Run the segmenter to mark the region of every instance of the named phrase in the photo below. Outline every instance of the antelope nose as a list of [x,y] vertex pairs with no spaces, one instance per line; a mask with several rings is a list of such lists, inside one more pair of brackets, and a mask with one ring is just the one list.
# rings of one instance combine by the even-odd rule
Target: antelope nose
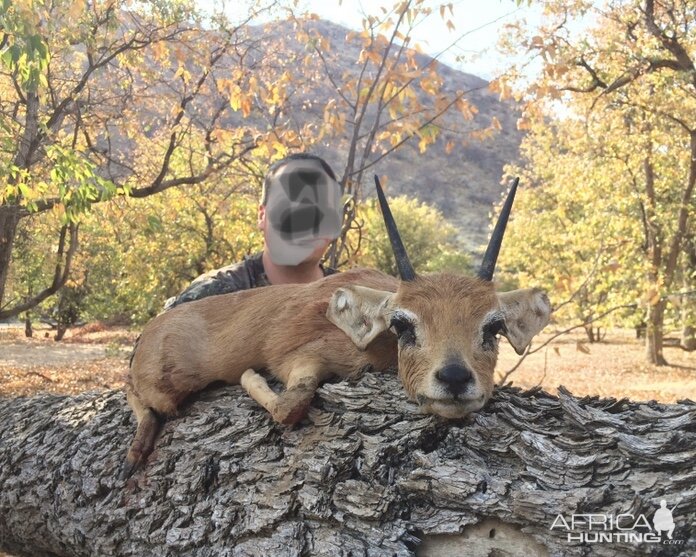
[[473,380],[473,374],[467,367],[457,364],[449,364],[440,369],[436,374],[437,379],[446,385],[448,389],[454,394],[462,393]]

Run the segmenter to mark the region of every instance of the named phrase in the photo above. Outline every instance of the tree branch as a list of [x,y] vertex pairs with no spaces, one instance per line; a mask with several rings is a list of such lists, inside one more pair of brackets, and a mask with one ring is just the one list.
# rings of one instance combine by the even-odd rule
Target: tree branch
[[[78,247],[78,224],[70,223],[69,225],[65,225],[61,228],[57,253],[57,261],[51,285],[36,295],[9,309],[0,310],[0,319],[4,319],[18,315],[23,312],[34,307],[55,293],[64,286],[69,276],[73,257]],[[69,230],[69,248],[65,254],[65,245],[66,235]],[[63,261],[64,252],[65,256]]]
[[[688,400],[677,404],[641,403],[598,397],[577,398],[561,388],[557,397],[538,389],[497,388],[489,405],[466,420],[447,420],[417,413],[416,405],[407,401],[396,375],[367,374],[358,380],[321,386],[306,420],[295,429],[280,427],[236,385],[195,394],[180,417],[165,424],[145,469],[124,483],[116,478],[136,424],[121,389],[85,393],[72,397],[54,395],[0,400],[0,550],[35,557],[95,555],[206,557],[211,555],[336,556],[406,557],[416,555],[561,555],[565,557],[636,555],[687,557],[696,540],[691,523],[696,507],[693,491],[693,462],[696,457],[696,405]],[[640,543],[623,535],[609,543],[591,545],[568,536],[565,528],[550,529],[559,514],[569,520],[580,513],[605,517],[622,511],[651,521],[663,498],[674,507],[674,540],[684,544]],[[588,528],[576,525],[577,537]]]

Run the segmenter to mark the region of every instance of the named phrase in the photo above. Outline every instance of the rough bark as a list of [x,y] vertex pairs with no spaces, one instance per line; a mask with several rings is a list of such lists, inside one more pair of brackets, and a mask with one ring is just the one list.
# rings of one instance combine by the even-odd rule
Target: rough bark
[[648,362],[659,366],[668,364],[663,352],[664,342],[664,316],[666,305],[666,300],[661,300],[655,304],[649,306],[647,317],[646,342],[645,346],[646,352],[646,357]]
[[[485,410],[465,421],[449,421],[417,414],[394,376],[368,374],[355,383],[328,384],[320,389],[307,420],[293,430],[279,427],[238,387],[214,388],[196,396],[179,417],[166,423],[145,470],[124,483],[116,478],[136,425],[120,391],[0,400],[0,549],[31,556],[93,555],[282,556],[319,555],[335,556],[480,555],[696,555],[696,533],[691,525],[696,509],[696,403],[686,401],[671,405],[573,397],[563,390],[558,398],[538,390],[499,389]],[[567,542],[565,533],[549,528],[559,513],[644,513],[650,521],[662,498],[676,504],[674,538],[684,540],[682,546],[622,543],[579,545]]]
[[696,350],[696,327],[685,325],[682,329],[681,333],[680,342],[680,346],[685,350],[690,352]]
[[5,292],[5,288],[9,272],[9,267],[17,229],[20,218],[19,208],[11,205],[0,205],[0,309],[2,309]]
[[30,338],[34,337],[33,336],[33,328],[31,318],[28,313],[27,313],[25,317],[25,337]]

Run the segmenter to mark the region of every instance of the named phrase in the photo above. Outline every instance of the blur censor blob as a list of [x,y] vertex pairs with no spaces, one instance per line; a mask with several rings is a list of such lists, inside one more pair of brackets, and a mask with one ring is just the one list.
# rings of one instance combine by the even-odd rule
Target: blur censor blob
[[338,237],[341,227],[341,190],[339,184],[326,173],[319,162],[314,160],[293,160],[283,166],[272,178],[266,208],[268,226],[266,239],[271,259],[277,265],[298,265],[309,257],[325,240],[333,240]]

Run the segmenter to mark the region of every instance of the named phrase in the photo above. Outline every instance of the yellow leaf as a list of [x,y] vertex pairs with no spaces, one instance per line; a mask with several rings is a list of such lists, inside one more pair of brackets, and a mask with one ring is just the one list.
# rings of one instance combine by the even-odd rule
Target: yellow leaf
[[517,126],[518,130],[527,130],[531,129],[531,121],[527,118],[519,118],[517,122]]
[[231,91],[230,96],[230,106],[234,111],[238,111],[241,107],[241,93],[237,86],[235,91]]
[[252,105],[251,101],[251,97],[247,95],[244,95],[241,100],[240,106],[244,117],[248,117],[251,112]]
[[164,60],[168,54],[168,50],[165,41],[158,41],[153,44],[152,48],[155,59],[160,60]]
[[84,11],[86,3],[85,0],[75,0],[72,4],[68,12],[68,19],[72,21],[78,20],[80,16]]
[[431,78],[425,77],[420,80],[420,87],[427,93],[431,95],[436,95],[438,91],[439,87],[437,83]]
[[174,76],[175,78],[180,77],[181,77],[184,83],[188,84],[191,78],[191,74],[182,66],[179,66]]
[[455,102],[455,106],[465,119],[472,119],[477,112],[477,109],[469,102],[466,99],[460,98]]
[[653,287],[646,292],[644,300],[650,305],[655,305],[659,302],[661,297],[658,289]]
[[373,50],[369,50],[366,55],[368,59],[377,65],[381,64],[382,58],[382,57],[378,52]]

